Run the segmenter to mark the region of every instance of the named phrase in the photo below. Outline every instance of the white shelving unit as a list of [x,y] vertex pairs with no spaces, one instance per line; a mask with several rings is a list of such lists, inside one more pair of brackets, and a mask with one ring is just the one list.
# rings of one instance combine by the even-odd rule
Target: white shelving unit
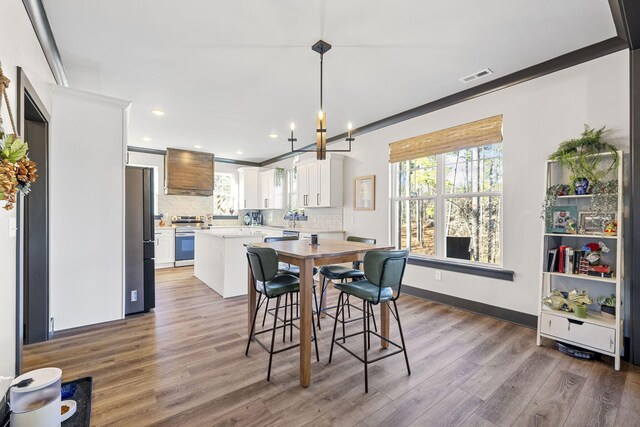
[[[546,222],[543,226],[541,289],[540,293],[537,338],[537,344],[541,345],[541,337],[571,344],[614,357],[615,369],[620,370],[620,356],[622,349],[622,339],[624,316],[622,308],[624,271],[623,259],[624,243],[622,199],[623,165],[623,154],[620,150],[618,166],[606,179],[618,179],[617,235],[567,234],[548,232]],[[578,274],[572,274],[547,271],[548,251],[564,244],[579,249],[586,243],[604,241],[611,251],[607,254],[603,254],[603,258],[612,268],[615,273],[614,277],[608,278]],[[579,318],[573,313],[547,308],[542,302],[542,298],[550,293],[553,288],[563,291],[586,289],[594,301],[590,307],[586,318]],[[568,184],[570,173],[555,161],[548,161],[546,165],[547,188],[557,184]],[[567,195],[557,197],[556,206],[576,206],[578,212],[588,212],[591,205],[592,195]],[[607,296],[614,292],[616,296],[616,319],[602,317],[596,299],[601,296]],[[613,156],[609,153],[598,155],[605,161],[609,161]]]

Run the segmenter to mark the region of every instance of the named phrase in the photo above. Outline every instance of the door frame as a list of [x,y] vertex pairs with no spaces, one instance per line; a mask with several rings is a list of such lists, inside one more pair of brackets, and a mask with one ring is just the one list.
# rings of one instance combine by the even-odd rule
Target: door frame
[[[16,375],[20,374],[22,370],[23,334],[23,325],[24,315],[23,311],[24,267],[24,221],[25,223],[23,200],[24,196],[20,195],[17,199],[16,208],[16,224],[17,228],[16,233],[16,356],[15,367]],[[49,135],[50,115],[34,87],[21,67],[17,67],[17,129],[18,133],[23,134],[25,127],[25,108],[28,102],[34,106],[45,124],[46,128],[47,142],[49,141]],[[49,264],[49,257],[48,236],[47,239],[47,256],[46,261],[48,270]],[[47,213],[47,223],[49,221]]]

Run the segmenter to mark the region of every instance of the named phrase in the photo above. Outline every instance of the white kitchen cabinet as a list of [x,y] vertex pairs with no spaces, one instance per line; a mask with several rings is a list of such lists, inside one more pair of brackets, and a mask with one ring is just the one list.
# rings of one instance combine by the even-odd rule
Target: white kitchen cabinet
[[275,178],[275,169],[260,172],[260,209],[285,209],[284,199],[285,200],[284,194],[285,184],[284,179],[281,179],[279,185],[276,185]]
[[261,209],[262,207],[260,200],[260,168],[251,167],[238,168],[239,209]]
[[161,268],[174,267],[175,257],[175,229],[155,229],[155,268],[157,269]]
[[302,208],[323,207],[341,207],[343,203],[343,157],[335,155],[328,155],[326,160],[314,160],[303,162],[297,165],[298,207]]

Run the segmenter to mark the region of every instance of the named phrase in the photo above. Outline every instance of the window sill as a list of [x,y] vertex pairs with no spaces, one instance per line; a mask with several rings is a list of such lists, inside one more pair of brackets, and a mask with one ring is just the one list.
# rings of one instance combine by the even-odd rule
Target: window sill
[[212,220],[233,220],[238,219],[238,215],[213,215]]
[[460,273],[486,277],[502,280],[510,281],[514,281],[514,271],[498,268],[475,265],[446,260],[436,259],[431,259],[409,255],[408,264],[418,266],[438,269]]

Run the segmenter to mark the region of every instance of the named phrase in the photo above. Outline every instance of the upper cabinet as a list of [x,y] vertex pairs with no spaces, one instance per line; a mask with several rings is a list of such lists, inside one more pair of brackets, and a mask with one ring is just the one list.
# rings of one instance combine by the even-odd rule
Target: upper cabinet
[[312,160],[299,163],[296,168],[297,198],[299,208],[324,207],[341,207],[343,203],[343,157],[335,155],[328,155],[326,160]]
[[260,168],[254,167],[244,167],[238,169],[239,209],[261,209],[262,205],[260,203],[260,187],[261,183],[260,176]]
[[192,151],[172,148],[167,148],[165,159],[165,194],[170,195],[181,195],[212,196],[214,184],[214,155],[210,153]]
[[275,169],[260,172],[260,185],[261,209],[282,209],[286,208],[285,203],[285,180],[283,176],[277,178]]

